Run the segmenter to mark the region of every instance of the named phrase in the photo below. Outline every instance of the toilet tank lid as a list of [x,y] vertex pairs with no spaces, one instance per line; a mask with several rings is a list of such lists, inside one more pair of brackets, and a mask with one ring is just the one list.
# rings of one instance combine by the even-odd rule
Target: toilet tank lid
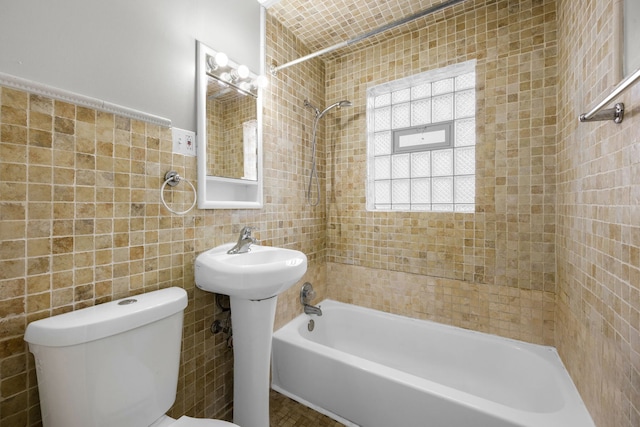
[[52,347],[59,347],[75,345],[92,341],[127,331],[170,316],[185,309],[187,305],[187,293],[183,288],[172,287],[126,298],[50,317],[32,322],[27,327],[24,338],[28,343]]

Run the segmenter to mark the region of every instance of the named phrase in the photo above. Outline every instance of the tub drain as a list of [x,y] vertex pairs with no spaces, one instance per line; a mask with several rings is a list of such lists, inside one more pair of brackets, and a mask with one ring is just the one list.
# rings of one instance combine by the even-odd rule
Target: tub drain
[[314,320],[312,319],[310,320],[309,321],[307,327],[309,332],[313,331],[315,324]]

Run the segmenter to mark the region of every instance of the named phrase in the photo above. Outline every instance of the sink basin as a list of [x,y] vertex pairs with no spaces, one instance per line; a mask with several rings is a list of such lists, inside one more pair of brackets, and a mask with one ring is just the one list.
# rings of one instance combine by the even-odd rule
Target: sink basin
[[195,261],[195,278],[196,286],[203,290],[251,300],[260,300],[276,296],[295,284],[305,274],[307,267],[307,258],[305,254],[296,250],[266,246],[252,245],[249,252],[240,254],[227,254],[227,251],[233,247],[234,243],[222,245],[200,254]]

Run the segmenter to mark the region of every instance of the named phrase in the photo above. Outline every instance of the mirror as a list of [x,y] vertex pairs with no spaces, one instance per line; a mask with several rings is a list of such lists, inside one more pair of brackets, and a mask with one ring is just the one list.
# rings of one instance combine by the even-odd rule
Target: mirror
[[[260,94],[266,78],[256,74],[245,66],[238,64],[226,55],[201,42],[197,42],[197,121],[198,207],[202,209],[219,208],[223,209],[262,208],[262,124]],[[260,72],[264,71],[264,11],[261,7],[261,23]]]
[[208,71],[205,110],[207,132],[206,136],[207,154],[207,175],[227,178],[257,180],[257,111],[256,96],[238,89],[231,83],[225,82],[219,75]]

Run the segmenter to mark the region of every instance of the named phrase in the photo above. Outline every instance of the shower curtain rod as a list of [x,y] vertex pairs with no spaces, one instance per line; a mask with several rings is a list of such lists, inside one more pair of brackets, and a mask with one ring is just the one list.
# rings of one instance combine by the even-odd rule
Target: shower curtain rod
[[590,111],[588,113],[579,115],[579,121],[582,122],[612,120],[617,124],[622,123],[624,116],[624,109],[625,107],[623,103],[618,103],[614,105],[614,108],[606,109],[602,109],[623,93],[630,87],[640,80],[640,67],[617,85],[608,96],[604,99]]
[[467,0],[449,0],[426,9],[420,12],[398,20],[346,41],[334,45],[289,62],[279,66],[272,64],[270,68],[271,74],[275,76],[279,71],[308,60],[344,47],[346,47],[386,31],[408,23],[412,21],[466,1]]

